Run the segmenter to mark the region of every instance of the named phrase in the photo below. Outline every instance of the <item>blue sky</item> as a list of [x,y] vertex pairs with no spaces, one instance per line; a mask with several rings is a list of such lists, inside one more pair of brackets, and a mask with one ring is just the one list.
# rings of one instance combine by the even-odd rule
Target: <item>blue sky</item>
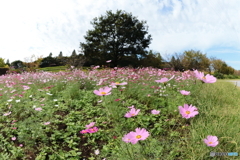
[[73,50],[79,50],[79,46],[80,42],[84,42],[84,36],[87,30],[92,29],[90,22],[94,18],[105,14],[107,9],[115,12],[118,9],[124,10],[130,12],[140,20],[146,20],[149,27],[148,33],[152,35],[153,40],[149,48],[157,52],[160,52],[163,57],[176,53],[180,53],[191,49],[203,51],[209,57],[213,56],[223,60],[230,66],[240,71],[240,1],[238,0],[97,0],[43,0],[39,1],[27,0],[13,0],[9,1],[0,1],[0,18],[1,22],[0,29],[0,57],[7,59],[11,62],[15,60],[30,61],[32,55],[47,57],[51,51],[53,56],[57,56],[62,50],[63,55],[70,56]]

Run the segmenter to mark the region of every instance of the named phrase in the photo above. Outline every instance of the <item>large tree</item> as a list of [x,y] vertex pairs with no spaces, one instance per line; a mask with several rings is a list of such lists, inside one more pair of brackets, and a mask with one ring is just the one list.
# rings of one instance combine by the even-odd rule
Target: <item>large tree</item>
[[84,36],[86,43],[80,43],[81,52],[83,52],[89,64],[93,64],[97,62],[99,65],[104,64],[108,60],[112,60],[112,65],[117,66],[120,60],[121,60],[126,56],[136,56],[145,55],[145,49],[149,46],[151,39],[152,41],[151,35],[148,35],[148,26],[146,25],[146,21],[140,21],[130,13],[125,13],[127,12],[121,10],[117,10],[116,14],[111,11],[107,11],[105,16],[102,15],[93,19],[91,23],[95,29],[91,30],[88,30],[86,36]]

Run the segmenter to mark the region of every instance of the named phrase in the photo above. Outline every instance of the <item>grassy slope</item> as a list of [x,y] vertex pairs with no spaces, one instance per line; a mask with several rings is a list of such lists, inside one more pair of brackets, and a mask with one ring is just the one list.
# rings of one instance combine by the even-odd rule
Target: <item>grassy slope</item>
[[[201,89],[199,89],[199,94],[195,95],[196,100],[195,104],[199,109],[199,114],[198,118],[192,120],[194,125],[195,126],[191,126],[190,133],[190,138],[188,142],[187,155],[188,159],[206,159],[211,151],[220,152],[240,152],[240,130],[239,126],[240,108],[239,106],[240,102],[240,89],[235,87],[235,85],[229,82],[223,81],[225,80],[221,80],[214,84],[203,84]],[[212,147],[208,147],[201,141],[208,135],[214,135],[218,137],[219,141],[219,145],[213,148]],[[240,157],[224,157],[224,159],[237,159]],[[220,159],[220,157],[215,157],[216,159]],[[208,159],[213,159],[212,157]]]

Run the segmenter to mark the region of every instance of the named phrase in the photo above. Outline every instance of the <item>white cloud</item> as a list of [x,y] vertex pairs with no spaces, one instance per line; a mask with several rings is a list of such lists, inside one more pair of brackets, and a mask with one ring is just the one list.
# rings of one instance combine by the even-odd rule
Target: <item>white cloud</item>
[[163,54],[168,53],[181,52],[187,49],[196,49],[205,52],[213,48],[222,47],[229,47],[235,50],[240,50],[240,23],[239,19],[240,15],[239,4],[239,0],[181,0],[112,0],[90,0],[86,1],[80,0],[44,0],[40,1],[24,0],[20,1],[16,0],[10,1],[0,1],[0,17],[1,21],[0,32],[0,56],[11,61],[19,59],[24,61],[24,57],[29,57],[33,54],[47,56],[51,51],[55,57],[62,51],[64,55],[70,55],[73,49],[78,50],[80,42],[84,42],[84,36],[87,30],[92,29],[90,22],[94,18],[105,14],[107,10],[114,10],[121,9],[130,12],[140,20],[146,20],[149,27],[149,34],[151,34],[153,39],[150,48]]

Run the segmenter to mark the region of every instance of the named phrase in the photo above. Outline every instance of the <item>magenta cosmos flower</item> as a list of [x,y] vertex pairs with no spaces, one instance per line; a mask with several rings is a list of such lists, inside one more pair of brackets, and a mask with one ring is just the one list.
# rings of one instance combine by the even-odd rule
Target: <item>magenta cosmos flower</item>
[[125,114],[125,117],[129,118],[135,116],[139,113],[140,109],[135,110],[137,109],[134,108],[131,108],[131,110]]
[[100,90],[96,90],[92,91],[95,92],[93,93],[100,96],[109,95],[112,93],[110,92],[112,89],[113,88],[105,87],[103,88],[98,89]]
[[205,144],[208,146],[214,147],[218,145],[219,141],[218,143],[218,138],[215,136],[208,135],[206,139],[204,139]]
[[149,136],[149,132],[147,131],[145,130],[147,129],[141,128],[143,129],[137,128],[136,127],[135,132],[131,132],[125,135],[122,139],[123,141],[127,143],[132,142],[130,143],[135,144],[140,140],[144,140]]
[[205,77],[203,72],[198,72],[196,69],[194,72],[197,79],[198,79],[205,83],[215,83],[217,80],[218,79],[213,76],[208,74],[207,74]]
[[80,131],[80,133],[85,134],[85,133],[89,133],[87,128],[86,130],[85,128],[85,130]]
[[198,114],[198,110],[197,112],[198,109],[194,106],[190,105],[190,107],[188,104],[184,104],[184,107],[180,106],[178,107],[181,115],[182,115],[183,118],[189,119],[189,118],[193,117]]
[[96,127],[92,127],[94,128],[89,128],[88,131],[88,133],[94,133],[98,131],[98,128]]
[[109,63],[112,62],[110,61],[112,60],[109,60],[105,62]]
[[189,95],[190,93],[190,91],[181,90],[180,93],[183,95]]
[[156,110],[152,110],[151,113],[156,115],[160,113],[160,111]]

